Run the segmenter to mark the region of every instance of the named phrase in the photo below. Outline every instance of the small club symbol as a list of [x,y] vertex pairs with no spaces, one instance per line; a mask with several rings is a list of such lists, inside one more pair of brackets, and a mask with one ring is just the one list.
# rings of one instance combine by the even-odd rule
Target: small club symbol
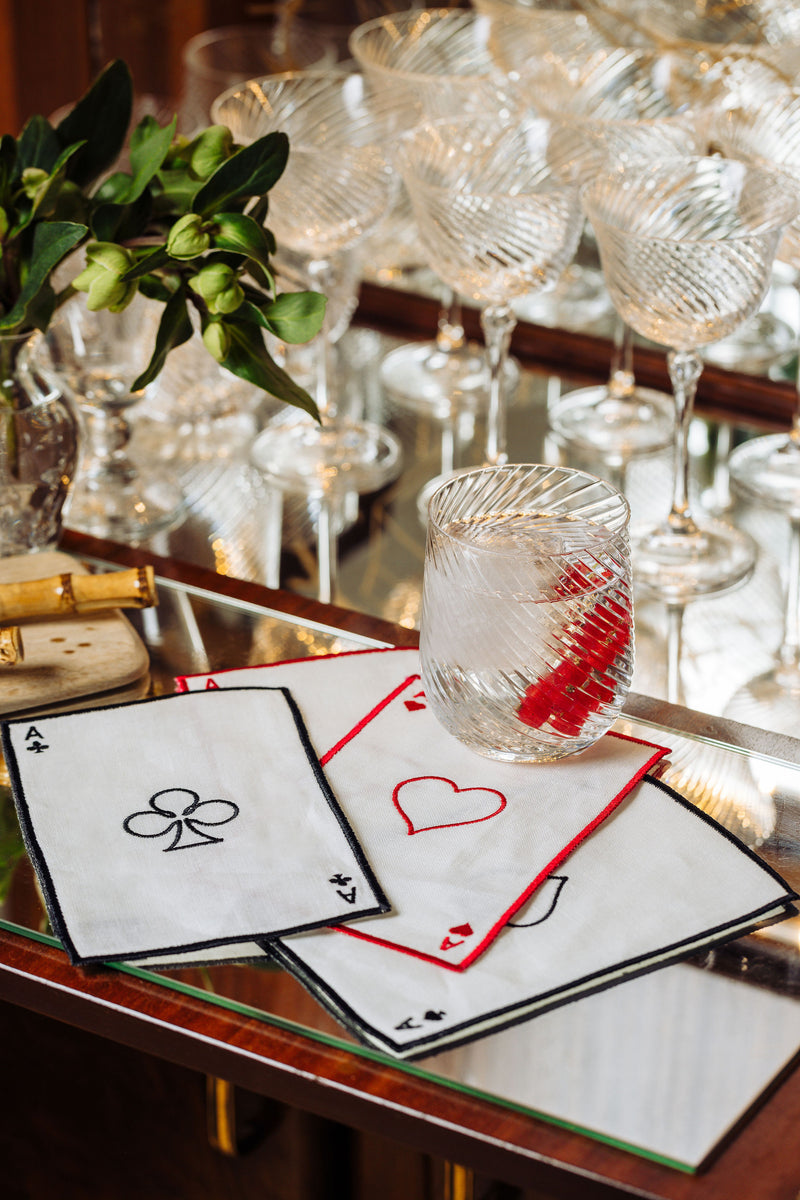
[[224,838],[207,833],[204,827],[224,825],[239,815],[239,807],[231,801],[216,799],[201,801],[197,793],[187,788],[168,788],[155,793],[149,800],[149,809],[133,813],[124,820],[123,828],[132,835],[145,838],[162,837],[173,834],[171,843],[163,848],[165,852],[180,849],[222,842]]

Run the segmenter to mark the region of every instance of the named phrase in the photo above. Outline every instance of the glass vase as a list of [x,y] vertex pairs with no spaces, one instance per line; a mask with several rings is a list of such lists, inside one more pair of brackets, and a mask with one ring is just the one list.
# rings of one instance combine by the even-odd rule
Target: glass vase
[[57,543],[61,531],[63,509],[76,468],[78,445],[78,423],[73,411],[60,389],[57,376],[40,353],[41,339],[39,334],[0,336],[0,556],[23,554],[49,548]]

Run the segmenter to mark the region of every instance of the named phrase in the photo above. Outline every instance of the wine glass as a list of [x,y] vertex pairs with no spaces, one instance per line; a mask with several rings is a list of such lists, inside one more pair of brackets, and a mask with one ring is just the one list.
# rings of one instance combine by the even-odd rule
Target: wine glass
[[180,130],[190,136],[207,125],[212,103],[221,93],[252,78],[292,70],[313,68],[320,69],[333,65],[339,54],[323,30],[299,17],[288,6],[282,6],[279,12],[260,21],[205,30],[189,39],[181,49],[182,85],[178,116]]
[[[594,35],[577,51],[559,44],[545,55],[521,58],[528,44],[524,36],[515,40],[515,54],[520,57],[520,86],[536,108],[561,122],[563,142],[575,159],[581,182],[588,185],[602,171],[647,163],[675,155],[701,154],[704,148],[694,115],[687,106],[670,57],[647,50],[610,46],[599,49]],[[625,463],[634,454],[649,454],[670,446],[674,421],[672,399],[657,390],[637,386],[633,370],[633,331],[618,315],[615,333],[615,347],[607,383],[574,390],[549,407],[550,426],[565,443],[600,452],[611,463]]]
[[130,385],[145,367],[160,319],[160,306],[138,294],[122,313],[90,312],[82,295],[68,302],[50,325],[45,339],[47,353],[69,390],[82,420],[84,439],[79,467],[69,502],[68,523],[81,531],[119,541],[139,543],[174,526],[185,516],[185,496],[173,472],[163,466],[136,462],[128,450],[132,432],[128,413],[147,393],[131,391]]
[[[287,168],[271,192],[269,221],[278,243],[305,261],[305,284],[324,293],[335,288],[337,256],[354,247],[381,220],[390,207],[396,190],[396,180],[384,157],[389,106],[367,101],[363,77],[359,73],[335,70],[290,72],[252,81],[217,98],[212,107],[213,120],[229,127],[236,141],[246,143],[275,129],[289,135],[290,151]],[[337,514],[346,495],[375,491],[400,474],[401,448],[396,438],[378,424],[344,416],[330,367],[331,342],[326,327],[316,338],[317,351],[315,396],[322,418],[320,425],[295,410],[274,418],[254,440],[252,462],[274,488],[313,497],[318,506],[317,539],[320,599],[331,600],[335,587]]]
[[533,115],[522,115],[512,124],[500,127],[491,114],[425,123],[404,138],[398,153],[398,164],[410,195],[424,245],[436,272],[459,293],[482,305],[481,320],[490,368],[490,385],[486,461],[494,465],[507,461],[503,372],[516,319],[510,300],[554,283],[574,256],[583,221],[578,186],[571,173],[573,164],[558,159],[553,123]]
[[671,509],[662,524],[634,535],[635,578],[642,587],[676,607],[702,595],[713,594],[746,581],[754,570],[756,546],[746,534],[719,520],[696,520],[690,509],[687,435],[697,384],[704,366],[698,348],[730,334],[758,309],[768,288],[774,257],[784,230],[798,214],[798,198],[778,173],[732,160],[703,156],[675,159],[600,177],[583,192],[584,206],[596,235],[605,276],[614,305],[633,330],[668,349],[667,361],[675,402],[674,473]]
[[[791,429],[786,433],[755,437],[735,448],[729,456],[728,467],[732,489],[751,500],[786,513],[790,529],[783,640],[772,668],[747,684],[734,696],[732,715],[752,719],[757,710],[770,727],[795,734],[800,696],[800,363],[796,377],[797,394]],[[787,185],[800,191],[800,88],[795,87],[768,88],[758,97],[751,95],[738,105],[729,107],[715,122],[712,135],[724,153],[759,164],[770,163],[786,174]],[[778,249],[778,259],[800,269],[800,218],[787,229]]]
[[[350,50],[368,82],[372,94],[393,97],[396,129],[408,131],[421,121],[462,115],[496,110],[499,121],[507,118],[514,104],[508,84],[488,50],[490,21],[471,10],[439,8],[384,15],[359,25],[349,37]],[[446,419],[459,409],[474,408],[485,401],[488,389],[487,357],[466,342],[461,316],[461,307],[453,288],[448,288],[433,340],[401,346],[387,354],[380,368],[381,382],[396,402]],[[515,364],[508,359],[505,365],[505,386],[510,390],[515,385],[518,373]]]

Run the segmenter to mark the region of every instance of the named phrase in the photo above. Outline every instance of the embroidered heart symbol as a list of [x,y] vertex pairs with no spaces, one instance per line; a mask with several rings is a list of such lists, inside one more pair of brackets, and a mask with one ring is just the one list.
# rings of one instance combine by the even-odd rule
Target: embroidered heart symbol
[[394,804],[407,826],[409,835],[429,830],[448,828],[481,822],[490,819],[498,814],[506,807],[507,801],[504,795],[494,789],[478,787],[460,788],[450,779],[435,776],[413,778],[403,781],[395,787],[392,798]]
[[471,936],[474,932],[470,924],[466,923],[449,929],[449,933],[465,937]]
[[424,690],[415,694],[415,696],[411,699],[404,701],[405,706],[409,712],[410,711],[424,710],[426,707]]

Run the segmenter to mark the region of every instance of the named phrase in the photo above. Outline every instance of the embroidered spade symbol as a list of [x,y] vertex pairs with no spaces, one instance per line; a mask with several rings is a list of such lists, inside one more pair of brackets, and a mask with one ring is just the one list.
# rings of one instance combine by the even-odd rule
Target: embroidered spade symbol
[[172,833],[172,842],[163,848],[165,852],[185,848],[222,842],[224,838],[207,833],[205,827],[226,824],[239,815],[239,807],[231,801],[216,799],[201,801],[197,793],[187,788],[168,788],[155,793],[149,800],[149,809],[133,813],[124,820],[123,828],[132,835],[145,838],[164,837]]
[[564,875],[549,875],[535,891],[530,899],[519,911],[516,915],[518,919],[507,921],[508,926],[516,928],[529,928],[544,922],[553,914],[561,896],[562,890],[569,877]]
[[478,787],[460,788],[451,780],[443,777],[427,776],[404,780],[395,787],[392,798],[393,803],[405,822],[410,835],[426,831],[482,822],[496,816],[506,807],[507,801],[504,795],[494,789]]

